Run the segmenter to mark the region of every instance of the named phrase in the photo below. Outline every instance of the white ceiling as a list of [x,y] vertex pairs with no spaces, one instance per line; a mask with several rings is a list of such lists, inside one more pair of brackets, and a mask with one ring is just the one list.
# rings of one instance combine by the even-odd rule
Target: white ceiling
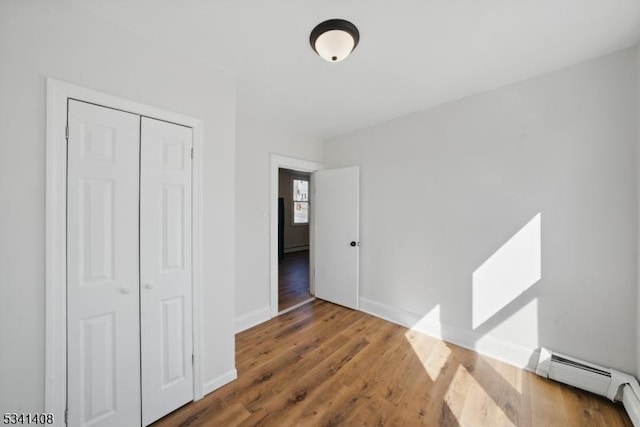
[[[322,0],[313,2],[300,0],[72,0],[74,4],[104,17],[150,39],[186,53],[230,72],[236,77],[238,113],[264,117],[292,130],[323,138],[370,125],[431,106],[511,83],[637,44],[640,33],[640,0],[398,0]],[[329,18],[342,18],[352,21],[360,30],[360,44],[350,57],[337,64],[327,63],[316,55],[309,46],[309,33],[316,24]]]

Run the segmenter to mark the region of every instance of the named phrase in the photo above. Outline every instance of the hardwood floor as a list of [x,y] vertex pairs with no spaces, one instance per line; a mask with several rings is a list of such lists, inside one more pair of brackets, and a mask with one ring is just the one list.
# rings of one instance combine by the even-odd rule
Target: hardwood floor
[[154,426],[363,426],[580,426],[632,426],[622,406],[594,395],[553,382],[465,349],[431,338],[369,315],[318,300],[311,303],[236,335],[236,359],[238,379],[198,401],[187,405],[157,422]]
[[312,298],[312,296],[309,291],[309,250],[285,254],[283,259],[279,263],[278,269],[279,275],[279,301],[278,310],[282,311]]

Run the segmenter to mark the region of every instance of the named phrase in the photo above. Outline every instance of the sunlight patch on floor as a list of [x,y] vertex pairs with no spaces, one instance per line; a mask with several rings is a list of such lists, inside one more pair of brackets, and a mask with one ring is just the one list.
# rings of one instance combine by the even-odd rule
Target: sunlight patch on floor
[[515,425],[484,389],[466,369],[462,366],[458,366],[456,373],[445,395],[445,401],[455,418],[461,426],[476,426],[480,425],[493,426],[515,426]]
[[429,337],[415,331],[410,330],[404,335],[411,346],[416,356],[420,361],[431,379],[435,382],[446,364],[452,352],[443,341]]
[[510,385],[513,390],[521,395],[523,394],[523,370],[514,366],[508,365],[503,362],[487,357],[480,356],[482,360],[494,369],[495,373],[499,375],[501,380]]

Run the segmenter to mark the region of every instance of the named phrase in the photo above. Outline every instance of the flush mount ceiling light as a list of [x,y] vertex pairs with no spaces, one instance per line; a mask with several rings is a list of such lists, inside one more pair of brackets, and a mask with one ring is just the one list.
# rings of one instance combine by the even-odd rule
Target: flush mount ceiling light
[[321,57],[327,61],[332,62],[339,62],[346,58],[355,48],[359,41],[359,32],[356,26],[350,22],[342,19],[331,19],[318,24],[312,31],[310,35],[310,43],[315,52]]

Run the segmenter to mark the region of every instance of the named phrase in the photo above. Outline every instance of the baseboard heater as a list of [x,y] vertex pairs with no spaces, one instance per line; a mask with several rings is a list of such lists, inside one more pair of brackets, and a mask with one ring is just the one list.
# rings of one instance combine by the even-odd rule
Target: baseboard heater
[[539,361],[536,370],[537,375],[554,380],[606,397],[613,401],[622,401],[627,412],[635,427],[640,427],[640,385],[635,377],[612,369],[606,368],[549,350],[545,348],[541,348]]

